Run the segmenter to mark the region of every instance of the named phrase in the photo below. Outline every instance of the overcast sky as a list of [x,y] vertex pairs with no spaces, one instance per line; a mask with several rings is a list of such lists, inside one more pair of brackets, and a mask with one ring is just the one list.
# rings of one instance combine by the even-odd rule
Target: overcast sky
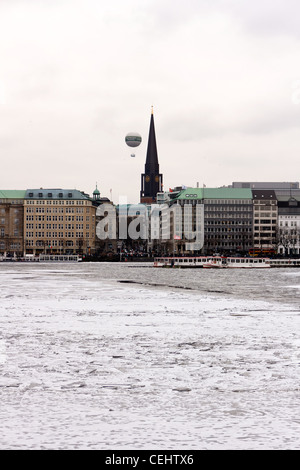
[[[295,0],[0,0],[0,189],[51,188],[76,188],[92,194],[97,182],[102,196],[112,197],[116,203],[120,195],[127,196],[129,202],[139,202],[141,174],[144,170],[151,111],[153,104],[160,170],[164,177],[164,190],[183,184],[187,186],[205,185],[212,187],[227,185],[234,181],[300,181],[300,2]],[[124,137],[131,131],[139,132],[144,140],[132,159]]]

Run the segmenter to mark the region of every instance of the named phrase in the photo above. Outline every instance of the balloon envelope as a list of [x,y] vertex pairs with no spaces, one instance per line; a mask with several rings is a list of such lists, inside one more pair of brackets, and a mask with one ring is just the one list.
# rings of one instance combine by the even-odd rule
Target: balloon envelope
[[140,145],[142,141],[142,138],[140,134],[132,132],[133,133],[128,133],[125,138],[125,140],[126,144],[130,147],[136,147]]

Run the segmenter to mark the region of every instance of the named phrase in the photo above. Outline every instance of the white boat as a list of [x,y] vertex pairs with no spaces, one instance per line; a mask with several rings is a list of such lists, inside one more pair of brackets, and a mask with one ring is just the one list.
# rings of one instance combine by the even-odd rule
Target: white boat
[[241,268],[239,269],[248,268],[269,268],[271,267],[270,260],[269,258],[255,258],[230,257],[226,258],[226,267],[231,268]]
[[154,267],[159,267],[192,268],[203,268],[204,265],[209,265],[213,260],[215,261],[222,262],[222,257],[204,256],[197,257],[158,257],[154,259]]
[[198,257],[162,257],[154,259],[154,267],[164,267],[187,268],[271,268],[270,259],[266,258],[244,258],[240,257],[204,256],[200,256]]
[[39,261],[42,262],[78,262],[82,261],[82,258],[78,255],[46,255],[42,254],[40,255],[39,256]]
[[295,259],[291,258],[293,259],[271,259],[270,262],[272,268],[275,267],[300,267],[300,259]]

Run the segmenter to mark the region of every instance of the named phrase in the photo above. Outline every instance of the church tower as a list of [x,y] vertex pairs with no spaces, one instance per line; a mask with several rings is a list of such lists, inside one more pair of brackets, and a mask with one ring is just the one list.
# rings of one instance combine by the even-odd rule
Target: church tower
[[155,131],[154,123],[153,108],[152,108],[147,151],[145,167],[145,172],[141,176],[141,182],[140,203],[147,203],[151,204],[156,202],[156,197],[157,193],[162,191],[162,187],[163,175],[159,173],[159,167],[157,151]]

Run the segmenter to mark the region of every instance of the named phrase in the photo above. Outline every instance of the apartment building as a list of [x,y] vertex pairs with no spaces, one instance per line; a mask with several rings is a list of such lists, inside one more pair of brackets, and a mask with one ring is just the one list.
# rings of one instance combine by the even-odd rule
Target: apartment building
[[95,247],[95,240],[96,208],[93,204],[91,198],[85,193],[75,189],[30,189],[26,190],[24,198],[24,254],[93,254]]

